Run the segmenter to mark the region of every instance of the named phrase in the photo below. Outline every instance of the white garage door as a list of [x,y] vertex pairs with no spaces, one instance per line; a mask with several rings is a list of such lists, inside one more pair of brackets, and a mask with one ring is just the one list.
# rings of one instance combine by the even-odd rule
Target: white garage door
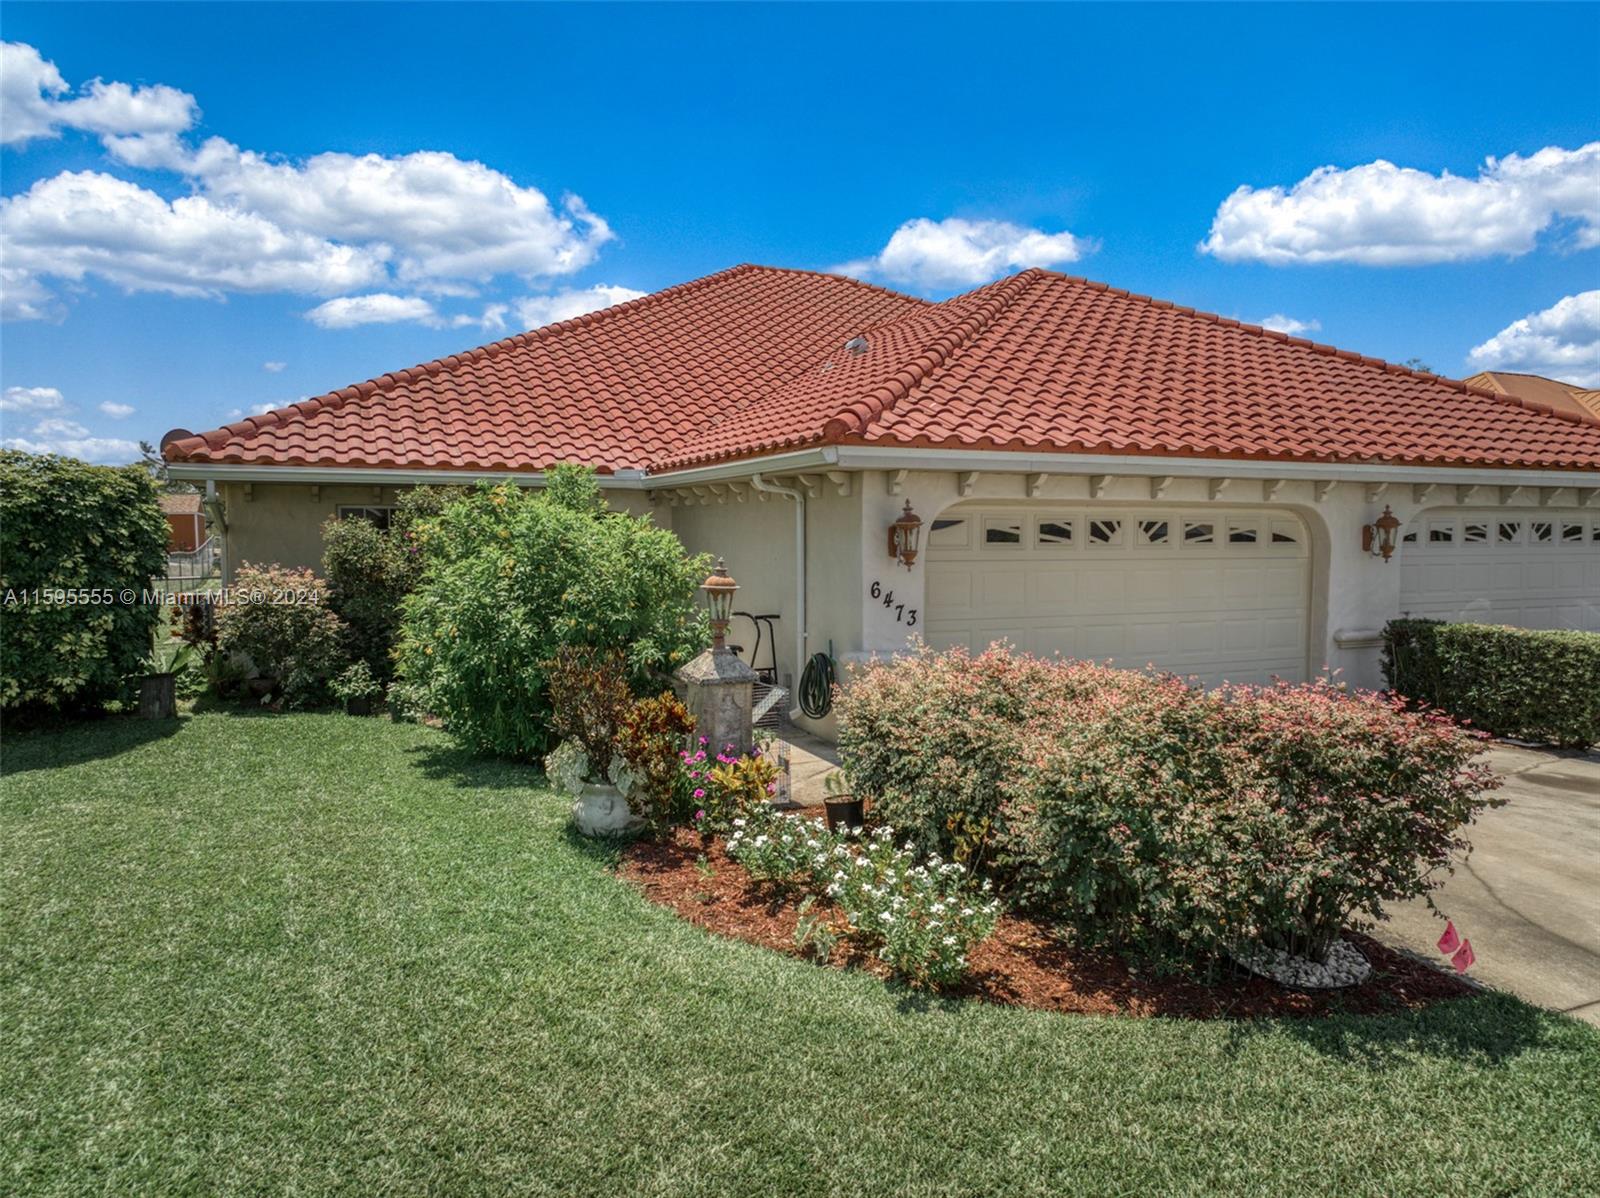
[[1500,510],[1427,512],[1412,520],[1400,539],[1401,610],[1413,615],[1535,628],[1566,628],[1600,632],[1600,515],[1575,511]]
[[1100,660],[1131,668],[1151,665],[1198,678],[1210,686],[1225,680],[1265,682],[1276,676],[1299,681],[1306,673],[1310,575],[1308,533],[1290,512],[1159,507],[1031,507],[953,508],[932,523],[927,536],[926,639],[937,648],[961,645],[977,651],[1002,638],[1028,653]]

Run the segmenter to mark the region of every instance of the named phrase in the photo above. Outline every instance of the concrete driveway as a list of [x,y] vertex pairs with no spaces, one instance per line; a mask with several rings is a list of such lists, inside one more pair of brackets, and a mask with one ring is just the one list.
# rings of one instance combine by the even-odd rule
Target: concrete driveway
[[[1490,752],[1491,764],[1506,780],[1501,793],[1508,805],[1489,812],[1468,831],[1474,852],[1434,898],[1471,942],[1477,960],[1469,975],[1488,985],[1600,1025],[1600,754],[1557,753],[1497,744]],[[1374,934],[1380,939],[1442,962],[1435,945],[1445,925],[1419,901],[1394,909],[1391,921]]]

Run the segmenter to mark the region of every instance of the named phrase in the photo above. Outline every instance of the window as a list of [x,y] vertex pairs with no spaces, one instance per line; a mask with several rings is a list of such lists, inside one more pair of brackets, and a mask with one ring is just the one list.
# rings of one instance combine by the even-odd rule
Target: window
[[1489,538],[1489,527],[1486,523],[1478,522],[1469,522],[1464,525],[1463,532],[1463,539],[1465,543],[1474,544],[1486,543]]
[[338,519],[366,519],[380,529],[388,529],[394,508],[389,506],[350,506],[340,505],[337,511]]
[[1431,522],[1428,528],[1428,539],[1430,543],[1439,544],[1453,543],[1455,538],[1455,527],[1454,522]]
[[1401,540],[1403,544],[1415,544],[1418,540],[1418,535],[1415,529],[1402,534]]
[[1140,520],[1138,526],[1140,543],[1144,545],[1166,545],[1169,540],[1169,529],[1168,522],[1164,520]]
[[1021,547],[1021,522],[1004,518],[992,518],[984,520],[984,544],[994,546]]
[[1214,525],[1209,522],[1203,522],[1185,521],[1183,539],[1185,544],[1213,544],[1215,539]]
[[1499,522],[1497,541],[1502,544],[1516,543],[1521,541],[1522,522]]
[[1090,520],[1088,526],[1088,542],[1090,546],[1100,546],[1120,544],[1122,535],[1122,522],[1118,520]]
[[929,546],[965,546],[968,542],[968,523],[965,519],[935,518],[931,523],[928,539]]
[[1040,520],[1037,530],[1037,544],[1042,547],[1072,545],[1074,538],[1074,526],[1071,520],[1061,519],[1059,520]]
[[1574,523],[1566,523],[1562,524],[1561,539],[1563,543],[1581,543],[1584,538],[1584,529],[1582,525]]
[[1272,543],[1279,544],[1300,544],[1300,531],[1299,526],[1295,521],[1277,520],[1271,520],[1270,525]]
[[1255,544],[1259,539],[1259,532],[1256,524],[1230,521],[1228,525],[1228,542],[1234,544]]
[[1535,543],[1550,543],[1553,538],[1553,524],[1549,521],[1534,521],[1530,523],[1531,540]]

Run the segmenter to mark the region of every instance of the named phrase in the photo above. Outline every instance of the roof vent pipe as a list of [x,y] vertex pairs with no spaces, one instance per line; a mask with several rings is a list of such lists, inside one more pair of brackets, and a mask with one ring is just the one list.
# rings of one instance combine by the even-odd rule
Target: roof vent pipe
[[865,354],[869,347],[869,343],[865,335],[858,335],[847,341],[844,347],[851,354],[857,356]]

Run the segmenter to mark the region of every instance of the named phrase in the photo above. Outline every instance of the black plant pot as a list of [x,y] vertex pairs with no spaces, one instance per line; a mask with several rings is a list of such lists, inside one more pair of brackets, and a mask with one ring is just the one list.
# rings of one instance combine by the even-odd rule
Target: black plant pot
[[144,719],[161,719],[176,716],[175,674],[168,672],[145,675],[140,679],[139,716]]
[[858,830],[863,827],[865,800],[846,795],[824,797],[826,825],[830,831],[836,831],[842,826]]
[[371,716],[373,707],[373,700],[371,696],[364,696],[360,697],[351,697],[346,699],[345,703],[347,714],[354,716]]

